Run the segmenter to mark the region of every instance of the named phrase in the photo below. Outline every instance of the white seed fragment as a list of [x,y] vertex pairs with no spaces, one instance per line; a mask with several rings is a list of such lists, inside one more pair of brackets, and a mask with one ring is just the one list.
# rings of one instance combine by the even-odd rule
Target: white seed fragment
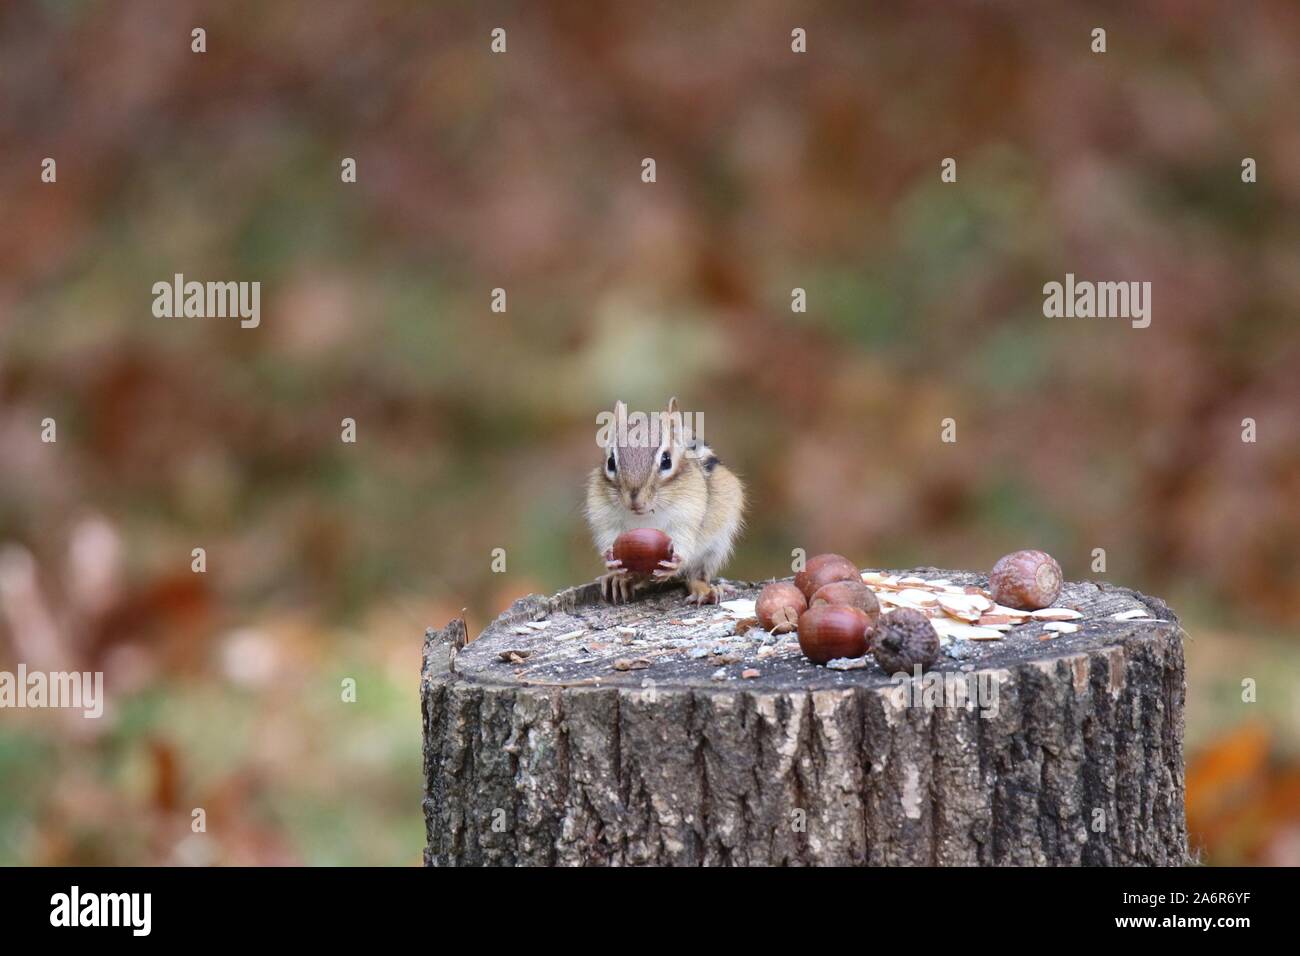
[[739,618],[756,617],[756,600],[752,599],[738,599],[721,602],[720,607],[726,610],[731,617]]
[[1080,619],[1085,616],[1080,612],[1070,608],[1049,607],[1030,612],[1030,616],[1036,619],[1054,621],[1067,621]]
[[937,606],[939,598],[934,593],[916,588],[908,588],[901,591],[896,595],[897,603],[902,605],[919,609]]
[[948,617],[939,617],[930,621],[940,636],[960,640],[1000,640],[1003,636],[1000,631],[990,627],[984,627],[965,623]]
[[1111,616],[1111,619],[1117,621],[1127,621],[1143,619],[1154,619],[1151,614],[1144,610],[1135,608],[1128,611],[1119,612]]
[[899,578],[873,571],[868,571],[861,574],[863,582],[874,587],[888,588],[892,589],[897,587],[899,583]]
[[937,596],[938,606],[949,616],[971,623],[977,623],[983,611],[992,606],[992,602],[978,595],[952,594],[944,593]]
[[1005,616],[1012,619],[1027,620],[1030,618],[1032,612],[1022,610],[994,603],[989,610],[990,613],[1001,616]]

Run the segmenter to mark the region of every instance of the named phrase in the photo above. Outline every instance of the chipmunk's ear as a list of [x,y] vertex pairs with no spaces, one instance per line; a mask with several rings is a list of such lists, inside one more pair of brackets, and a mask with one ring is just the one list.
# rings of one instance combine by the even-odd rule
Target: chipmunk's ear
[[618,444],[618,436],[626,429],[628,410],[626,403],[621,400],[616,400],[613,412],[613,419],[608,434],[608,439],[605,443],[605,448],[614,449]]
[[662,416],[665,434],[663,443],[667,446],[681,445],[683,440],[682,427],[682,417],[680,413],[677,400],[674,395],[669,401],[666,409]]

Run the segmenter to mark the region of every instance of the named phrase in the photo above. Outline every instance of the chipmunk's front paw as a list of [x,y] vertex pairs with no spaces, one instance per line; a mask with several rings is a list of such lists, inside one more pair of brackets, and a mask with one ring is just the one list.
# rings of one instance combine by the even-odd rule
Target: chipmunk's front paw
[[597,578],[603,598],[613,604],[631,602],[634,591],[634,583],[632,575],[621,567]]
[[679,572],[683,562],[681,557],[674,548],[667,559],[659,562],[657,567],[652,573],[652,578],[657,582],[666,581],[676,576]]
[[692,580],[688,582],[688,594],[686,598],[687,603],[698,605],[711,604],[719,604],[723,597],[724,589],[721,585],[711,585],[708,581]]

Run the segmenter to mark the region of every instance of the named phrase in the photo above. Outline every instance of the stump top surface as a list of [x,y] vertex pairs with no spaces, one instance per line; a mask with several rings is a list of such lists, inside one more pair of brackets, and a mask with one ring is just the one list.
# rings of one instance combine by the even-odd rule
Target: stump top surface
[[[519,600],[454,657],[455,677],[477,683],[526,687],[676,687],[724,692],[809,690],[887,686],[894,681],[868,654],[857,668],[841,670],[813,664],[801,655],[795,634],[772,637],[757,626],[740,635],[734,633],[738,617],[717,606],[696,607],[686,604],[682,587],[665,588],[624,606],[604,603],[594,583],[562,591],[550,599],[536,594]],[[1121,587],[1095,582],[1067,582],[1054,606],[1082,612],[1077,632],[1055,633],[1041,619],[1014,626],[998,640],[946,639],[934,670],[956,672],[1006,668],[1088,652],[1179,628],[1178,620],[1164,602]],[[882,573],[946,581],[956,585],[987,587],[987,575],[925,567]],[[727,600],[755,599],[766,582],[728,582]]]

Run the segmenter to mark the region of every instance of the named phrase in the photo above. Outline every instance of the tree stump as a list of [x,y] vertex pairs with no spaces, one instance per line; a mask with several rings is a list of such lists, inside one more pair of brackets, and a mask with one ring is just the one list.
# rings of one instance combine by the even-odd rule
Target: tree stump
[[[465,647],[463,621],[426,634],[422,681],[427,865],[1173,865],[1187,862],[1182,739],[1185,685],[1181,627],[1163,601],[1102,583],[1067,583],[1056,605],[1083,612],[1076,633],[1055,633],[1039,620],[1013,627],[999,640],[950,640],[934,670],[922,677],[890,677],[868,656],[842,670],[813,665],[800,655],[793,635],[776,637],[727,617],[725,609],[688,607],[680,587],[661,590],[629,605],[605,605],[593,584],[520,600]],[[896,573],[983,587],[986,576],[923,568]],[[728,582],[731,598],[755,598],[762,584]]]

